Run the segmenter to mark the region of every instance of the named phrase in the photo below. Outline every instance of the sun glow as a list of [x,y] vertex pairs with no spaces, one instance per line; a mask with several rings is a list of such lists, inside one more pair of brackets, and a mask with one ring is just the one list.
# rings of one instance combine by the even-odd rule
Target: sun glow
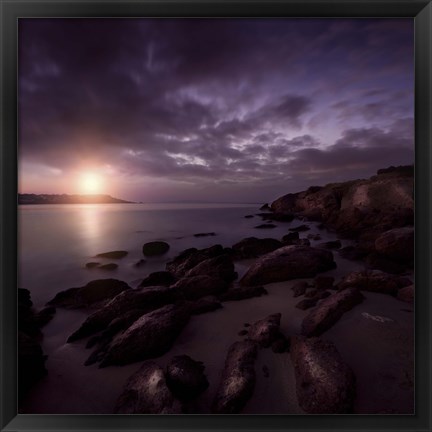
[[86,194],[96,194],[101,192],[103,184],[102,178],[98,175],[93,173],[86,173],[81,176],[80,181],[80,192]]

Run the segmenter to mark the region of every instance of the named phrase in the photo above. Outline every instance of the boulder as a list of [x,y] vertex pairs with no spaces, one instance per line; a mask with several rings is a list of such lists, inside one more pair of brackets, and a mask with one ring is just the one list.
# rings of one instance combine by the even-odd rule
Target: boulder
[[216,257],[207,259],[201,262],[188,271],[184,276],[189,277],[205,275],[219,278],[229,282],[233,281],[237,276],[237,274],[234,269],[234,265],[230,257],[226,254],[223,254]]
[[243,285],[257,285],[294,279],[312,277],[321,272],[334,268],[336,266],[331,252],[326,250],[317,249],[307,246],[286,246],[276,250],[257,259],[248,270],[239,283]]
[[318,300],[317,298],[305,298],[296,304],[295,307],[302,310],[306,310],[311,308],[315,306],[317,304]]
[[309,338],[293,337],[291,344],[291,357],[295,370],[297,396],[299,404],[304,411],[311,414],[339,414],[352,413],[355,394],[355,376],[351,369],[343,360],[333,343],[317,338]]
[[101,253],[96,255],[96,257],[112,259],[119,259],[124,257],[129,253],[126,251],[111,251],[109,252]]
[[355,288],[350,288],[329,296],[325,299],[306,316],[303,320],[301,330],[302,335],[309,337],[314,336],[318,336],[327,330],[337,322],[345,312],[349,311],[356,305],[360,303],[364,300],[364,296]]
[[222,304],[218,301],[217,297],[209,296],[207,297],[201,298],[195,302],[191,302],[189,307],[191,315],[197,315],[205,313],[214,311],[222,308]]
[[166,378],[168,386],[174,395],[181,400],[188,400],[196,398],[200,394],[208,388],[209,384],[204,372],[205,368],[202,362],[195,361],[190,357],[186,355],[180,355],[172,358],[167,366],[166,373]]
[[414,255],[414,227],[404,227],[390,230],[383,233],[375,240],[375,248],[378,253],[393,260],[404,262],[412,262]]
[[230,345],[221,378],[212,406],[212,412],[216,414],[233,414],[241,412],[245,405],[252,395],[255,386],[256,378],[254,365],[257,354],[257,347],[255,343],[251,341],[240,341]]
[[407,278],[386,273],[376,270],[365,270],[367,271],[353,272],[349,273],[336,287],[340,290],[351,288],[355,288],[359,290],[381,293],[385,294],[396,295],[399,289],[412,284],[411,280]]
[[168,271],[159,271],[152,273],[144,279],[142,281],[139,285],[139,287],[158,286],[164,286],[168,287],[176,282],[176,278]]
[[54,316],[56,312],[55,308],[51,306],[44,308],[38,312],[34,314],[34,318],[33,318],[35,325],[39,328],[43,327],[44,326],[53,319]]
[[268,294],[267,290],[261,286],[252,286],[248,287],[238,286],[237,287],[228,289],[227,291],[218,296],[221,301],[237,301],[247,299],[254,297],[257,297]]
[[168,243],[161,241],[155,241],[153,242],[149,242],[144,244],[142,250],[144,256],[156,256],[165,254],[169,249],[170,247]]
[[167,352],[172,346],[176,339],[188,322],[190,315],[185,307],[172,305],[168,305],[146,314],[142,316],[137,320],[125,331],[113,340],[100,364],[100,368],[112,365],[123,365],[160,356]]
[[310,227],[307,225],[303,224],[292,228],[289,228],[289,231],[296,232],[302,232],[310,230]]
[[269,347],[279,336],[279,330],[280,326],[281,314],[279,313],[269,315],[269,316],[252,324],[249,329],[248,334],[249,339],[253,341],[258,343],[262,347]]
[[298,297],[305,294],[306,290],[309,286],[309,284],[308,283],[304,281],[301,281],[297,283],[291,288],[293,292],[293,297]]
[[266,210],[270,211],[271,209],[268,203],[266,203],[262,205],[259,209],[259,210],[264,211],[262,210]]
[[292,214],[286,213],[259,213],[261,214],[257,214],[262,217],[262,219],[267,221],[270,220],[282,222],[291,222],[296,217]]
[[325,276],[319,275],[321,276],[317,276],[314,280],[314,284],[317,290],[324,290],[333,289],[334,279],[335,281],[334,277],[329,276]]
[[299,237],[299,233],[297,232],[292,232],[283,236],[282,241],[287,244],[296,244],[296,242],[300,239]]
[[259,239],[254,237],[250,237],[244,239],[232,246],[234,253],[236,258],[241,259],[255,258],[259,256],[273,251],[283,246],[281,242],[275,239],[269,238]]
[[198,275],[194,276],[184,277],[175,283],[171,288],[181,297],[187,300],[196,300],[202,297],[220,294],[227,290],[228,286],[228,282],[216,276],[204,275]]
[[136,373],[130,377],[116,403],[114,410],[115,414],[180,414],[182,410],[180,402],[176,400],[168,387],[163,369],[153,362],[145,362]]
[[85,286],[78,288],[72,288],[60,292],[51,300],[46,304],[51,306],[68,308],[70,309],[88,307],[99,302],[111,299],[121,292],[130,289],[129,285],[122,281],[115,279],[102,279],[89,282]]
[[134,309],[138,309],[144,314],[176,300],[176,294],[174,290],[163,287],[147,287],[142,290],[126,290],[119,294],[104,306],[92,313],[68,339],[68,343],[75,341],[94,334],[105,329],[112,321]]
[[256,229],[267,229],[276,228],[276,225],[271,223],[266,223],[262,224],[255,226]]
[[397,298],[400,300],[411,303],[415,302],[414,301],[414,285],[410,285],[400,289],[397,294]]

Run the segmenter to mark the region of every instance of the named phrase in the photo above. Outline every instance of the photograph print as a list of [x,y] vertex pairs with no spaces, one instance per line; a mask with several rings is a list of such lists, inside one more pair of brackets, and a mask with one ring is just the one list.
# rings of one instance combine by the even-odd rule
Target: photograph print
[[18,405],[20,414],[305,414],[414,414],[414,153],[414,20],[410,18],[302,18],[18,18]]

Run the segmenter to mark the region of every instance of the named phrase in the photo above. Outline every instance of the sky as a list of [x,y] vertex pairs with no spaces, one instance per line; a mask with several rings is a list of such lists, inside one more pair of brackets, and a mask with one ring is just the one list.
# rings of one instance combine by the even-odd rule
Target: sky
[[19,87],[19,192],[24,193],[103,193],[129,200],[147,202],[269,202],[284,194],[331,182],[370,177],[380,168],[414,163],[414,19],[57,19],[19,19],[18,83]]

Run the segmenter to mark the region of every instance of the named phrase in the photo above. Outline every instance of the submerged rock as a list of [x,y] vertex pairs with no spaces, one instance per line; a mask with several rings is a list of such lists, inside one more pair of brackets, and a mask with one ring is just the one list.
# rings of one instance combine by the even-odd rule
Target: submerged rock
[[319,247],[327,249],[339,249],[343,246],[342,245],[340,240],[337,240],[333,241],[329,241],[318,244],[317,247]]
[[310,227],[307,225],[303,224],[292,228],[289,228],[289,231],[296,232],[302,232],[310,230]]
[[114,270],[118,268],[118,264],[114,263],[110,263],[102,265],[101,265],[97,268],[104,270]]
[[131,376],[127,382],[123,391],[116,403],[114,410],[115,414],[180,414],[182,410],[180,402],[176,400],[167,385],[163,369],[153,362],[145,362],[138,371]]
[[334,268],[336,266],[331,252],[323,249],[317,249],[307,246],[286,246],[276,250],[257,259],[252,265],[240,281],[241,285],[258,285],[300,278],[312,277],[321,272]]
[[102,279],[89,282],[85,286],[78,288],[71,288],[60,292],[51,300],[46,304],[48,305],[73,309],[87,307],[102,301],[111,299],[123,291],[131,289],[125,282],[115,279]]
[[236,258],[243,259],[254,258],[259,256],[273,251],[283,246],[281,242],[275,239],[269,238],[259,239],[255,237],[249,237],[244,239],[232,246],[234,253]]
[[276,225],[271,223],[266,223],[262,224],[255,226],[256,229],[267,229],[276,228]]
[[336,323],[344,313],[352,309],[356,305],[360,303],[364,300],[364,296],[355,288],[350,288],[332,295],[326,298],[303,319],[301,331],[303,335],[310,337],[320,335]]
[[352,412],[355,393],[355,376],[351,369],[343,360],[333,343],[317,338],[306,339],[299,337],[294,337],[291,344],[291,357],[294,367],[298,402],[303,410],[311,414],[343,414]]
[[269,315],[269,316],[252,324],[249,329],[248,334],[249,339],[253,341],[258,343],[261,347],[269,347],[279,336],[279,330],[280,326],[281,314],[279,313]]
[[305,294],[307,287],[308,289],[310,285],[306,282],[305,281],[301,281],[297,283],[291,288],[293,292],[293,297],[298,297]]
[[267,290],[261,286],[252,286],[248,287],[238,286],[237,287],[228,289],[227,291],[218,296],[221,301],[237,301],[257,297],[268,294]]
[[203,275],[216,277],[224,280],[230,282],[236,278],[237,274],[234,269],[234,265],[230,257],[226,254],[221,254],[221,255],[211,258],[202,261],[191,269],[184,275],[187,277],[198,276]]
[[217,234],[214,232],[211,232],[207,233],[198,233],[194,234],[194,237],[201,237],[214,236]]
[[212,412],[216,414],[233,414],[241,412],[245,405],[252,395],[255,386],[256,378],[255,370],[254,366],[257,354],[257,347],[255,343],[251,341],[242,341],[233,343],[229,348],[222,375],[212,406]]
[[142,250],[143,254],[146,256],[156,256],[165,254],[169,249],[170,247],[168,243],[161,241],[156,241],[152,242],[149,242],[144,244]]
[[119,259],[124,257],[129,253],[126,251],[111,251],[109,252],[101,253],[96,255],[96,257],[114,259]]
[[95,268],[100,266],[100,263],[98,262],[89,262],[85,264],[85,267],[91,269],[91,268]]
[[123,365],[160,356],[169,350],[172,346],[175,340],[188,322],[190,316],[185,307],[172,305],[168,305],[146,314],[142,316],[137,320],[111,343],[99,367],[104,367],[112,365]]
[[214,311],[222,308],[222,304],[218,301],[216,297],[210,296],[200,299],[190,304],[189,308],[191,315],[197,315]]

